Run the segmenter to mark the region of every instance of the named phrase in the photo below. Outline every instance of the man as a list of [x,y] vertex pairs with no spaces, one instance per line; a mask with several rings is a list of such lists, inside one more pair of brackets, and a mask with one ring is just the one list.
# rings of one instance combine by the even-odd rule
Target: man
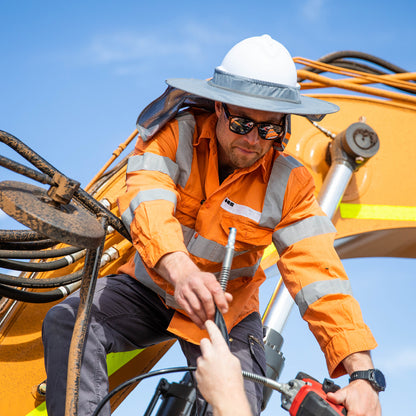
[[[120,214],[131,234],[137,252],[130,262],[120,268],[119,275],[98,279],[81,372],[79,414],[90,415],[108,388],[105,353],[144,347],[174,337],[178,338],[189,364],[194,366],[200,353],[199,342],[206,334],[202,327],[206,319],[214,319],[215,305],[222,312],[231,339],[230,350],[239,358],[243,370],[264,375],[265,363],[257,290],[266,277],[259,266],[264,249],[273,241],[280,254],[279,267],[290,294],[303,298],[302,313],[324,351],[331,376],[373,369],[369,351],[377,345],[362,318],[358,304],[351,296],[347,277],[333,247],[335,229],[315,201],[313,180],[306,169],[290,156],[280,153],[288,136],[289,114],[319,118],[338,109],[333,104],[300,95],[296,80],[296,70],[290,53],[279,43],[265,35],[244,40],[230,50],[210,81],[179,79],[168,80],[169,88],[160,98],[146,108],[138,120],[140,137],[127,168],[126,193],[119,197]],[[45,361],[48,379],[47,407],[50,416],[61,414],[65,384],[66,358],[78,301],[76,294],[50,310],[44,322]],[[369,382],[359,378],[343,389],[333,399],[343,402],[351,414],[380,415],[378,395]],[[234,256],[227,293],[223,292],[218,281],[230,226],[237,230]],[[246,393],[254,415],[259,415],[262,401],[262,386],[245,380]],[[305,295],[308,288],[313,288],[313,297]],[[189,105],[189,111],[178,111]]]

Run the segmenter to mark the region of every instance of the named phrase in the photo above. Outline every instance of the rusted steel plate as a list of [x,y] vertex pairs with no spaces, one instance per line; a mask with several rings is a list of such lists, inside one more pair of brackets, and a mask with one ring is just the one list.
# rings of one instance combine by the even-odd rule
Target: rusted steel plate
[[104,237],[104,230],[95,217],[82,207],[73,203],[65,204],[60,204],[53,201],[48,195],[45,189],[25,183],[14,181],[4,181],[0,183],[0,208],[9,215],[21,223],[35,231],[54,240],[83,248],[97,248]]

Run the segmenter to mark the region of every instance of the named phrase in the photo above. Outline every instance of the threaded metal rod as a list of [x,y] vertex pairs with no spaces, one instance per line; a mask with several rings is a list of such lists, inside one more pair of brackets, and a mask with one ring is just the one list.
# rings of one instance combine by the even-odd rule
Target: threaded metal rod
[[220,277],[219,282],[224,292],[225,292],[227,287],[233,258],[235,241],[236,237],[236,228],[230,226],[229,230],[230,230],[224,258]]

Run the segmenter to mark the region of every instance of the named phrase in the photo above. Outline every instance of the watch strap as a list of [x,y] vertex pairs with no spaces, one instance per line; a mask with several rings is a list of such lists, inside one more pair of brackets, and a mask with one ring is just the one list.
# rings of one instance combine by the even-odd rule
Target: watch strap
[[362,371],[357,371],[353,372],[350,376],[350,382],[358,379],[371,380],[369,373],[370,370],[364,370]]

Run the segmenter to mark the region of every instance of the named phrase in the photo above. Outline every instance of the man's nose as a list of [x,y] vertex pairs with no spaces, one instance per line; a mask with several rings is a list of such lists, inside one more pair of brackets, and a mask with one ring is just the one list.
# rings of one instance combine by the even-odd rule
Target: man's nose
[[256,126],[248,133],[244,135],[245,139],[252,145],[256,144],[260,139],[258,132],[257,126]]

